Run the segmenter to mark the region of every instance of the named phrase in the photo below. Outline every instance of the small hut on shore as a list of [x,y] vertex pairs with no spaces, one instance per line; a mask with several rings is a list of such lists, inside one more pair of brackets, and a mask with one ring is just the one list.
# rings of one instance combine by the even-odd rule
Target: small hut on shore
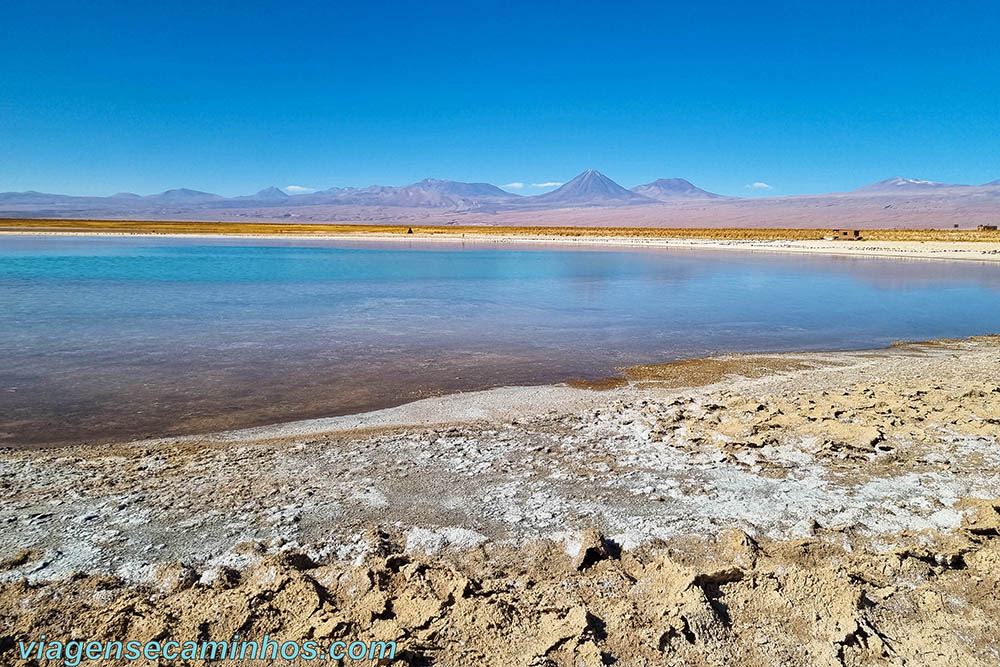
[[834,239],[847,240],[861,240],[861,234],[860,230],[854,229],[833,229]]

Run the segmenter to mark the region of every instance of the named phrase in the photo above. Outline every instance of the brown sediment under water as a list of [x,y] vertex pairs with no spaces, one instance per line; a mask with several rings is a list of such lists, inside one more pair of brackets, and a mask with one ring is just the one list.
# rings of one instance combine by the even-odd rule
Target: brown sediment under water
[[767,357],[775,353],[880,348],[900,339],[923,340],[1000,332],[1000,266],[976,263],[636,248],[592,248],[506,244],[352,241],[286,239],[2,236],[0,248],[0,447],[112,441],[165,435],[188,434],[372,410],[435,395],[500,386],[549,384],[576,378],[595,389],[630,382],[677,386],[706,383],[733,373],[747,376],[796,367],[795,358]]
[[[622,377],[612,377],[589,380],[575,378],[566,382],[571,386],[596,390],[607,390],[633,383],[639,386],[656,386],[670,388],[707,385],[718,382],[729,376],[756,378],[779,372],[809,369],[819,365],[813,360],[802,360],[786,356],[729,355],[718,358],[703,358],[683,360],[661,364],[640,365],[622,368]],[[835,362],[827,362],[823,365],[829,365]]]

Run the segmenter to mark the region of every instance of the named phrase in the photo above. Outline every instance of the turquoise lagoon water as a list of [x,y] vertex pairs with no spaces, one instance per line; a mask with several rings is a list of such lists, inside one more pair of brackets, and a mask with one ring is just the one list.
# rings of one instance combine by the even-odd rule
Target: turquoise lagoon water
[[788,254],[490,244],[348,242],[8,236],[0,238],[0,446],[48,442],[91,441],[199,431],[361,411],[452,391],[612,376],[618,367],[721,353],[872,348],[903,339],[925,339],[1000,332],[1000,266],[983,263],[810,256]]

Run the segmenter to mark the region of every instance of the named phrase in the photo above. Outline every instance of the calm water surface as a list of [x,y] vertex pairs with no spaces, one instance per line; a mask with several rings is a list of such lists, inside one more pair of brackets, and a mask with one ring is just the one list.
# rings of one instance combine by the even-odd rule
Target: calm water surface
[[1000,332],[1000,267],[986,263],[875,259],[658,249],[586,249],[533,245],[392,244],[294,241],[0,236],[0,444],[82,441],[192,432],[373,409],[448,391],[610,376],[617,367],[718,353],[870,348],[902,339],[923,339]]

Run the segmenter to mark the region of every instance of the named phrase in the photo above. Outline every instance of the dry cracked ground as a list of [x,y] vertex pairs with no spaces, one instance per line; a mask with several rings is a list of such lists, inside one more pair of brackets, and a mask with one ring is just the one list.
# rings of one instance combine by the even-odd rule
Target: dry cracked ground
[[[14,647],[39,636],[116,640],[261,638],[394,640],[399,648],[393,665],[1000,665],[1000,340],[983,337],[866,352],[723,358],[625,370],[626,382],[603,383],[609,390],[566,389],[566,397],[513,418],[490,416],[449,424],[446,399],[437,424],[386,426],[305,437],[187,438],[118,445],[0,452],[0,664],[21,664]],[[491,401],[514,400],[514,389],[484,393]]]

